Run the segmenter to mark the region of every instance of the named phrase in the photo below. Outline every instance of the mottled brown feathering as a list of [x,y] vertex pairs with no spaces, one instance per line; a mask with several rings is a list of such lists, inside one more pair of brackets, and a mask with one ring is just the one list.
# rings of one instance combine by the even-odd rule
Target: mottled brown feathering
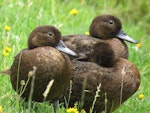
[[[68,85],[70,79],[71,71],[71,64],[69,58],[66,56],[62,54],[57,50],[54,48],[50,47],[46,46],[48,47],[39,47],[34,49],[28,50],[29,49],[24,50],[17,55],[11,67],[11,73],[10,78],[11,76],[11,82],[13,87],[16,92],[17,90],[19,94],[22,93],[21,90],[21,81],[24,80],[26,84],[26,82],[29,77],[28,75],[31,70],[32,72],[34,65],[37,69],[35,73],[35,76],[33,97],[32,97],[34,101],[36,101],[40,102],[44,100],[44,98],[43,94],[49,82],[53,79],[54,79],[54,84],[53,84],[51,89],[47,96],[46,100],[55,100],[59,98],[61,96],[65,89]],[[28,83],[24,93],[21,96],[27,99],[28,99],[31,88],[31,82],[32,78],[31,76],[29,83]],[[18,77],[18,81],[17,83],[17,79]],[[17,86],[18,83],[18,88]]]
[[[62,41],[60,41],[61,38],[61,34],[58,29],[52,26],[46,26],[48,25],[43,26],[39,26],[34,29],[31,33],[29,37],[28,44],[28,49],[25,49],[16,55],[13,63],[10,69],[10,77],[12,86],[15,91],[22,97],[28,100],[30,96],[29,97],[31,89],[32,88],[33,90],[32,100],[39,102],[41,102],[45,100],[54,101],[61,97],[61,96],[64,92],[68,86],[71,74],[72,68],[71,62],[68,56],[60,52],[55,48],[53,47],[59,46],[60,42],[61,42],[62,45]],[[51,81],[54,80],[53,84],[52,84],[51,88],[46,97],[46,99],[44,99],[43,93],[45,92],[50,81]],[[31,82],[33,77],[35,74],[34,86],[35,87],[31,87]],[[35,72],[32,76],[33,70],[32,72],[33,68],[36,68]],[[28,85],[22,85],[23,81]],[[29,82],[27,82],[28,80],[29,78]],[[25,89],[24,91],[22,90]]]
[[106,40],[99,39],[85,35],[81,34],[73,34],[75,35],[71,35],[63,36],[62,39],[67,46],[72,50],[76,52],[78,55],[78,57],[74,57],[70,56],[72,60],[73,59],[76,58],[82,60],[86,59],[87,60],[88,60],[90,53],[91,50],[94,44],[96,44],[98,42],[105,42],[109,44],[112,48],[116,56],[127,59],[128,57],[128,48],[126,44],[122,40],[115,38],[110,39]]
[[42,46],[50,46],[54,47],[57,46],[57,45],[59,42],[61,38],[61,34],[59,30],[52,26],[44,25],[46,26],[39,26],[30,33],[28,40],[28,48],[31,49]]
[[[102,67],[94,63],[90,62],[72,61],[73,67],[72,82],[72,86],[70,99],[69,104],[70,107],[73,107],[76,102],[80,102],[81,100],[81,96],[83,92],[85,93],[84,100],[83,109],[85,109],[87,113],[89,113],[89,111],[92,106],[93,100],[94,102],[94,97],[96,93],[98,84],[101,84],[99,95],[99,96],[96,100],[96,101],[93,112],[99,113],[103,111],[107,110],[106,113],[111,113],[136,92],[140,84],[140,75],[138,70],[134,64],[130,62],[125,59],[119,58],[113,67]],[[83,82],[87,77],[87,81],[86,88],[84,91],[82,90]],[[68,89],[64,95],[68,100],[69,91],[69,87]],[[105,103],[106,98],[107,99],[107,103]]]
[[105,39],[104,40],[108,39],[115,38],[117,33],[121,30],[122,27],[121,22],[118,18],[111,15],[100,15],[102,16],[98,16],[94,18],[90,26],[89,31],[91,36],[94,37],[101,39]]
[[[83,105],[83,109],[86,109],[87,113],[91,109],[94,98],[96,94],[97,88],[99,85],[101,86],[99,90],[99,95],[94,106],[94,108],[93,112],[99,113],[103,111],[107,113],[111,113],[112,112],[117,108],[125,101],[135,93],[138,88],[140,84],[140,74],[138,70],[134,64],[125,59],[116,57],[113,50],[109,44],[104,42],[98,42],[93,46],[89,59],[90,62],[83,62],[74,60],[72,61],[73,69],[72,77],[71,79],[73,84],[72,85],[70,100],[69,105],[71,107],[73,107],[76,102],[84,102]],[[69,87],[64,95],[64,97],[69,98],[69,92],[70,90]],[[87,81],[85,89],[82,89],[84,82],[87,78]],[[85,92],[84,101],[80,99]],[[107,99],[107,104],[106,102]]]
[[90,36],[85,35],[75,34],[64,36],[63,35],[62,39],[69,48],[76,52],[79,56],[77,57],[71,57],[71,59],[75,59],[76,58],[79,60],[88,60],[89,54],[92,46],[96,43],[100,41],[101,42],[105,42],[112,46],[113,51],[114,51],[116,56],[127,59],[128,57],[128,48],[124,41],[122,40],[124,40],[128,41],[132,43],[136,43],[136,41],[131,39],[132,40],[129,40],[125,38],[123,38],[119,35],[121,31],[125,37],[131,38],[125,34],[122,29],[122,25],[120,21],[117,17],[110,15],[102,15],[94,18],[91,24],[89,29],[90,35]]
[[89,60],[90,62],[94,62],[99,65],[105,67],[110,67],[114,66],[115,63],[117,58],[116,57],[114,52],[110,45],[107,43],[101,42],[99,42],[95,44],[92,49]]

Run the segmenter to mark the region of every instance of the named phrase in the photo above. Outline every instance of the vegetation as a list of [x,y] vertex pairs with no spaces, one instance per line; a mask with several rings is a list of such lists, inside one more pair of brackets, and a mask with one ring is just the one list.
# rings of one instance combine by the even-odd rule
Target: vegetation
[[[142,0],[125,0],[127,1],[115,0],[112,1],[108,0],[0,0],[0,15],[1,13],[0,22],[0,63],[0,70],[8,69],[11,65],[13,61],[13,57],[21,50],[27,47],[27,39],[29,34],[36,26],[48,24],[49,25],[53,25],[60,29],[63,35],[72,34],[76,33],[83,34],[88,31],[89,26],[93,18],[98,15],[105,14],[111,14],[116,16],[122,20],[123,26],[124,31],[130,36],[137,40],[140,44],[136,45],[128,43],[127,44],[129,48],[129,60],[137,66],[140,71],[141,77],[141,84],[138,91],[120,107],[113,113],[148,113],[150,110],[150,84],[149,79],[150,69],[150,43],[149,45],[150,39],[149,37],[150,33],[149,31],[150,27],[150,14],[149,16],[150,9],[149,5],[150,1]],[[29,113],[27,105],[28,104],[21,99],[16,94],[12,88],[10,81],[9,76],[0,76],[0,113],[2,113],[2,108],[4,113]],[[49,113],[53,112],[53,107],[47,102],[42,103],[33,103],[32,108],[32,113]],[[66,112],[65,108],[61,107],[59,109],[59,113],[64,113]]]

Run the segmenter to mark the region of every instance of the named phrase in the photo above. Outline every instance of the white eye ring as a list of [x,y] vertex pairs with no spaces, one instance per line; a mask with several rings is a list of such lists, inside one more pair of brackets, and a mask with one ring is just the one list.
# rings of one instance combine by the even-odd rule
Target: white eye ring
[[48,36],[52,37],[54,34],[52,32],[48,32]]
[[111,25],[115,24],[114,23],[114,21],[113,20],[109,20],[108,24],[109,23]]

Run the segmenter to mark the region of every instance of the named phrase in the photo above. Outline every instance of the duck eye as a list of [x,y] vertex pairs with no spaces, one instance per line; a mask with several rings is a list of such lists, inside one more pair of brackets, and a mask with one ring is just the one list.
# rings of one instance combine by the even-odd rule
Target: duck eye
[[52,32],[48,32],[48,36],[52,37],[54,34]]
[[114,24],[114,22],[115,21],[111,20],[108,22],[110,25]]

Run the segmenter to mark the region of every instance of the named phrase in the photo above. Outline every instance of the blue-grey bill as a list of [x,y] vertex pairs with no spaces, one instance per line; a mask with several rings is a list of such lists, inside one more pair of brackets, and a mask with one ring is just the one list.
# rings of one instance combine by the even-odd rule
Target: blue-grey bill
[[62,52],[69,54],[73,56],[77,56],[77,54],[71,50],[66,46],[62,40],[61,39],[59,43],[55,48]]
[[117,37],[121,39],[132,43],[137,44],[137,41],[128,36],[123,30],[119,30],[121,31],[117,34]]

